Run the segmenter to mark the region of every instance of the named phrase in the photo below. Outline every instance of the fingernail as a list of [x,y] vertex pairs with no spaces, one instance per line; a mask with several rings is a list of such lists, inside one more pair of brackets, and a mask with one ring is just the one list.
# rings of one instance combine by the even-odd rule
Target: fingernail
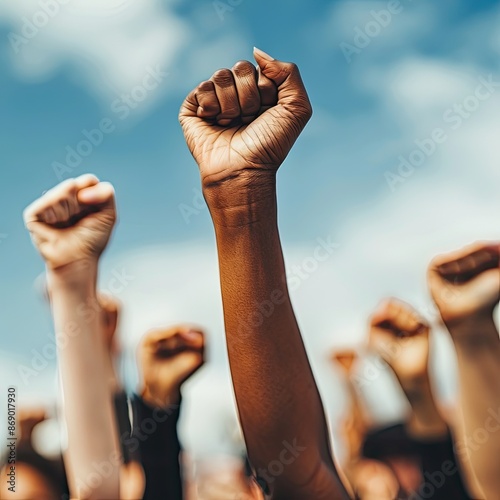
[[275,59],[271,56],[265,52],[260,49],[259,49],[256,47],[254,47],[254,53],[258,55],[262,58],[268,61],[274,61]]

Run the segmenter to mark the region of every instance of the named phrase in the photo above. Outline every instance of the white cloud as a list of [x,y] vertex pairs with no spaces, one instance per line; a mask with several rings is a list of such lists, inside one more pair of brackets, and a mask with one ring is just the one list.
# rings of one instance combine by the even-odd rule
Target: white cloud
[[[11,26],[11,60],[20,75],[27,79],[46,79],[60,68],[66,66],[73,72],[75,83],[86,87],[95,95],[108,102],[117,95],[129,92],[142,81],[148,69],[158,65],[167,72],[190,36],[190,30],[186,23],[172,10],[173,2],[164,7],[158,0],[65,0],[45,0],[23,0],[19,2],[1,2],[0,17]],[[42,7],[43,4],[50,4],[54,8],[49,15]],[[13,33],[24,38],[24,43],[12,37]]]
[[[51,78],[58,70],[67,69],[72,82],[93,94],[107,110],[115,99],[123,94],[129,95],[135,87],[142,85],[143,80],[151,69],[168,74],[138,107],[140,112],[148,111],[163,95],[180,90],[185,93],[186,82],[197,81],[210,76],[214,69],[214,62],[219,61],[220,66],[232,64],[252,48],[245,41],[244,31],[238,27],[237,21],[222,31],[214,9],[202,6],[194,10],[191,19],[183,18],[174,11],[178,1],[140,0],[23,0],[17,2],[4,2],[0,4],[0,20],[9,26],[10,59],[19,77],[33,82]],[[52,5],[49,14],[41,5]]]

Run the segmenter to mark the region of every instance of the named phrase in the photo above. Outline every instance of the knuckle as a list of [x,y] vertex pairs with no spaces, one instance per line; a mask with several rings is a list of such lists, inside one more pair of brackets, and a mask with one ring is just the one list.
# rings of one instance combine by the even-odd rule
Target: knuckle
[[213,77],[212,77],[215,84],[220,86],[223,87],[228,87],[234,84],[234,81],[232,72],[228,69],[221,69],[214,73]]
[[246,60],[242,60],[240,61],[239,61],[233,66],[232,71],[239,76],[247,76],[254,75],[256,71],[255,66],[250,62]]
[[209,92],[214,90],[214,86],[212,81],[207,80],[200,83],[196,89],[196,93],[200,93]]

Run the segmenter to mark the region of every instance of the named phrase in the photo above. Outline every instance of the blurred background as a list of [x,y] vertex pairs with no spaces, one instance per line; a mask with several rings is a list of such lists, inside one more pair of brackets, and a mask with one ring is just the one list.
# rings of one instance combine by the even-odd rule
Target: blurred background
[[[20,0],[0,3],[0,320],[0,380],[2,395],[6,386],[16,384],[21,404],[55,403],[57,395],[57,372],[50,314],[37,286],[44,269],[22,224],[22,211],[29,203],[61,180],[90,172],[115,184],[120,221],[101,267],[101,287],[121,299],[124,308],[120,331],[124,353],[120,369],[130,391],[136,389],[135,350],[138,341],[149,328],[187,321],[201,324],[208,332],[209,362],[186,386],[181,430],[184,445],[195,457],[237,452],[232,434],[236,419],[226,356],[213,228],[201,194],[197,169],[185,145],[176,115],[185,94],[220,67],[230,67],[239,59],[251,59],[253,45],[300,66],[316,114],[278,175],[280,225],[293,301],[334,432],[343,410],[345,392],[329,360],[330,348],[363,344],[369,312],[386,296],[397,296],[417,306],[430,321],[436,320],[425,285],[425,269],[433,256],[480,239],[499,239],[500,227],[500,31],[500,7],[496,1],[427,1],[109,0]],[[406,409],[388,372],[368,356],[359,369],[359,385],[377,422],[384,423],[399,419]],[[454,359],[445,333],[437,327],[434,339],[436,391],[444,404],[452,404],[456,389]],[[314,255],[318,245],[327,249],[328,257],[320,261]],[[57,438],[47,433],[43,440],[48,448]],[[7,417],[1,402],[0,430]]]

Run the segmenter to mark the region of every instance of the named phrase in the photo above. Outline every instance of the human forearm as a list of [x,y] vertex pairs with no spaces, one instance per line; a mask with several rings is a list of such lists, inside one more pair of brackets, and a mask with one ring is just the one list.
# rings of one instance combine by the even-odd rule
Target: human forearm
[[[449,326],[457,354],[460,384],[461,388],[461,407],[464,427],[459,427],[462,435],[458,437],[459,442],[472,442],[468,449],[471,464],[475,474],[487,498],[493,498],[500,488],[500,480],[498,476],[498,466],[496,458],[500,455],[500,428],[498,420],[498,410],[500,406],[500,339],[492,317],[485,317],[468,320]],[[477,443],[474,437],[478,428],[488,431],[488,438],[485,442]]]
[[[282,252],[277,229],[275,175],[312,114],[312,108],[297,65],[278,60],[258,49],[253,50],[258,69],[249,61],[240,61],[230,69],[220,69],[190,92],[181,107],[179,117],[187,144],[199,167],[205,197],[213,218],[217,239],[228,349],[238,407],[251,461],[275,498],[332,499],[343,495],[329,450],[328,437],[323,409],[288,296]],[[283,469],[271,478],[262,477],[275,462]],[[294,442],[299,448],[289,451]]]
[[[49,271],[48,277],[52,292],[52,309],[56,333],[58,340],[58,356],[64,399],[64,413],[68,435],[68,449],[66,454],[72,492],[76,498],[116,498],[119,493],[119,455],[116,424],[114,419],[112,397],[110,386],[102,382],[106,379],[105,351],[104,344],[100,334],[98,316],[95,310],[96,299],[97,261],[90,261],[85,263],[81,262],[58,271]],[[99,476],[101,480],[96,488],[91,480],[97,472],[94,464],[106,464],[111,473]]]
[[411,407],[410,417],[407,424],[409,434],[418,439],[438,439],[448,435],[448,428],[445,421],[441,415],[437,406],[432,392],[431,383],[427,373],[425,376],[404,381],[399,381]]
[[251,461],[255,468],[265,472],[272,461],[279,460],[289,445],[297,444],[297,452],[291,463],[285,466],[283,474],[275,480],[277,491],[281,484],[293,485],[308,483],[325,463],[334,473],[334,468],[328,445],[329,439],[322,405],[290,301],[286,284],[284,263],[277,226],[276,197],[272,195],[252,203],[251,207],[241,206],[229,212],[212,211],[217,238],[228,349],[238,407]]

